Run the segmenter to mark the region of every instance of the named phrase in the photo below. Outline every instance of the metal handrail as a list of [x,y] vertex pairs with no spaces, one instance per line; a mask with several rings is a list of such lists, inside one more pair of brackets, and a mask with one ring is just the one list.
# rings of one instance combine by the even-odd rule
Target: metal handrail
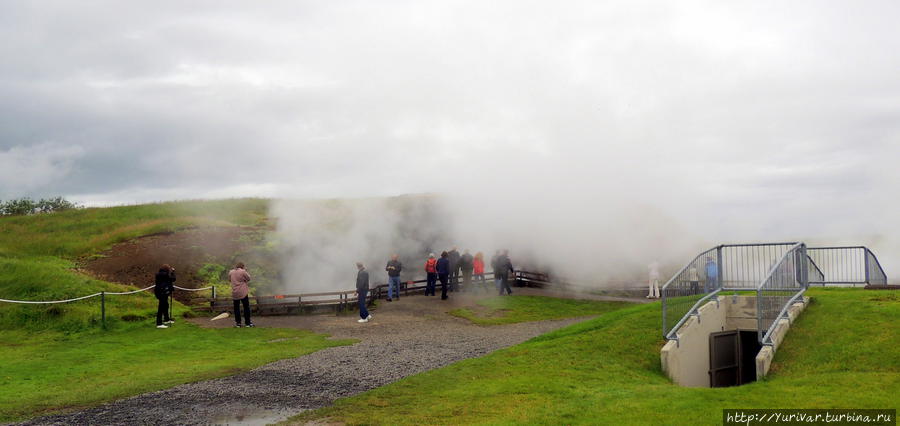
[[802,243],[797,243],[789,249],[770,269],[765,279],[757,286],[757,290],[761,289],[765,282],[771,278],[784,260],[787,259],[789,254],[793,255],[793,251],[803,245]]
[[[805,250],[805,244],[799,243],[790,248],[772,267],[764,280],[762,280],[757,288],[757,331],[759,342],[764,345],[772,345],[771,336],[778,324],[780,319],[785,315],[790,307],[798,297],[802,296],[808,285],[808,279],[804,279],[806,272],[802,270],[807,266],[804,264],[797,265],[796,261],[798,253],[803,255],[801,260],[806,260]],[[794,259],[793,267],[790,272],[793,280],[797,280],[798,272],[800,277],[799,288],[781,307],[778,314],[771,318],[772,323],[765,327],[764,321],[770,318],[765,318],[765,311],[763,302],[766,297],[763,293],[766,289],[766,285],[774,279],[779,270],[789,259]],[[773,300],[773,296],[768,296],[769,300]]]
[[[709,249],[696,256],[668,280],[662,287],[662,314],[663,336],[667,339],[677,341],[677,331],[691,315],[698,315],[700,307],[725,291],[756,291],[758,333],[761,344],[772,345],[772,335],[780,320],[789,312],[790,306],[803,296],[810,283],[833,282],[827,280],[826,271],[808,251],[844,249],[864,251],[866,283],[887,282],[887,277],[877,258],[871,250],[864,246],[825,247],[809,248],[802,242],[777,243],[722,244]],[[718,273],[713,286],[700,289],[696,288],[697,274],[685,275],[690,267],[698,268],[703,257],[714,258]],[[681,309],[692,300],[691,295],[698,298],[671,328],[668,317],[674,314],[668,310],[670,304]],[[860,259],[859,253],[840,259]],[[738,251],[730,250],[724,254],[722,250],[736,247]],[[753,247],[778,247],[773,250]],[[860,271],[859,265],[855,265],[855,273]],[[685,282],[691,282],[691,288],[686,287]],[[673,315],[681,315],[680,309]],[[681,306],[673,301],[680,300]],[[681,296],[684,300],[672,298]],[[763,268],[769,261],[771,265]],[[682,294],[669,295],[673,292]],[[777,316],[770,316],[777,311]],[[706,279],[707,284],[713,280]]]
[[712,296],[716,296],[722,291],[721,287],[708,294],[696,302],[688,312],[685,316],[674,325],[671,330],[665,337],[669,340],[675,340],[677,344],[681,345],[677,336],[677,332],[682,325],[686,322],[689,317],[693,315],[698,315],[698,311],[701,305],[708,301]]
[[661,287],[661,290],[665,290],[674,281],[690,267],[694,262],[698,260],[707,253],[713,250],[715,250],[723,247],[723,245],[718,245],[720,246],[715,246],[702,252],[696,256],[682,268],[671,278]]
[[[871,250],[866,247],[865,250],[867,255],[871,255],[872,259],[875,261],[875,265],[880,273],[884,280],[883,285],[887,285],[887,276],[876,255]],[[867,282],[871,278],[867,276]],[[871,284],[871,281],[866,283]]]
[[868,247],[859,245],[851,246],[834,246],[812,247],[807,248],[810,258],[819,266],[818,260],[824,262],[819,270],[823,278],[819,280],[810,280],[810,284],[821,285],[838,285],[887,284],[887,276],[876,255]]
[[790,308],[796,301],[800,297],[802,297],[806,290],[805,288],[799,291],[786,302],[772,324],[766,332],[761,339],[760,343],[767,346],[771,346],[775,344],[774,343],[771,336],[778,324],[778,320],[788,315],[788,311]]

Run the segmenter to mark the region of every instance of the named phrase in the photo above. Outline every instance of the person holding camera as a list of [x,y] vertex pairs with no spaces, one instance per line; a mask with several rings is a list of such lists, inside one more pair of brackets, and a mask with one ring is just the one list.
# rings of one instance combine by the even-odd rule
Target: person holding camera
[[243,306],[244,319],[246,327],[254,327],[250,317],[249,288],[250,274],[246,271],[244,263],[238,262],[228,275],[231,283],[234,312],[236,322],[235,327],[239,328],[242,327],[241,322],[241,307]]
[[154,293],[158,301],[158,307],[156,319],[156,324],[158,329],[165,329],[175,322],[170,318],[169,309],[169,298],[174,290],[174,283],[176,280],[175,269],[167,264],[163,264],[155,276],[155,282]]

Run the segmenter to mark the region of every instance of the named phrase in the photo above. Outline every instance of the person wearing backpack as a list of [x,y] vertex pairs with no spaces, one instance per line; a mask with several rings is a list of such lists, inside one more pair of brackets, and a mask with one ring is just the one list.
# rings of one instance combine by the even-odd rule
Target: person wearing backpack
[[441,255],[441,258],[437,261],[436,265],[436,269],[438,277],[442,285],[442,294],[441,299],[445,301],[448,297],[447,295],[449,283],[448,283],[451,270],[450,261],[448,252],[444,251]]
[[446,254],[448,254],[447,258],[449,262],[449,270],[450,290],[451,292],[459,290],[459,282],[460,260],[460,254],[455,246]]
[[499,274],[500,287],[499,291],[499,295],[503,295],[503,291],[506,290],[508,295],[513,294],[509,283],[509,272],[514,272],[514,269],[508,256],[508,250],[504,250],[497,258],[497,266],[495,270],[495,274]]
[[169,298],[174,290],[174,283],[176,280],[175,269],[167,264],[163,264],[155,276],[155,282],[154,293],[158,301],[158,308],[156,318],[156,325],[158,329],[166,329],[175,322],[170,318],[169,309]]
[[425,296],[435,296],[435,289],[437,278],[437,269],[436,271],[437,260],[435,257],[434,253],[430,253],[428,258],[425,263],[426,283]]
[[491,257],[491,264],[495,285],[496,290],[502,294],[501,284],[502,284],[500,273],[500,268],[498,265],[498,261],[501,255],[501,250],[496,250],[495,254]]
[[458,264],[459,269],[461,273],[463,282],[462,287],[464,291],[470,291],[473,268],[474,257],[470,253],[468,249],[466,249],[463,254],[460,258]]
[[480,278],[483,288],[487,291],[489,291],[486,282],[484,273],[485,265],[482,252],[477,252],[473,260],[473,267],[474,277],[476,281]]

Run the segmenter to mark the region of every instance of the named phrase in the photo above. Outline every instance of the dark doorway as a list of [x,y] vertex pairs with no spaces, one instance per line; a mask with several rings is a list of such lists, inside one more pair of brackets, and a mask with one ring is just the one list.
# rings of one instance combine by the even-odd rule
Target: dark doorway
[[756,377],[755,358],[760,349],[756,331],[729,331],[725,332],[715,333],[710,334],[710,387],[725,387],[739,385],[755,381]]
[[740,331],[739,334],[741,349],[741,382],[738,384],[744,384],[756,381],[757,376],[755,359],[761,349],[761,346],[758,340],[758,335],[757,331]]

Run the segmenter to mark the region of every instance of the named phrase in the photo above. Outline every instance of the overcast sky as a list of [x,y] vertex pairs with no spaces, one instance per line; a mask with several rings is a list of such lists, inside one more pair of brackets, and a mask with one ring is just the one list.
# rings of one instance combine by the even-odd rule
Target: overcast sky
[[92,204],[191,198],[245,196],[336,197],[458,191],[493,185],[538,198],[566,187],[565,196],[624,199],[650,205],[696,228],[713,219],[720,229],[735,223],[753,235],[826,237],[896,241],[897,191],[900,179],[900,1],[602,1],[515,1],[451,1],[187,2],[3,1],[0,9],[0,198],[59,195]]

